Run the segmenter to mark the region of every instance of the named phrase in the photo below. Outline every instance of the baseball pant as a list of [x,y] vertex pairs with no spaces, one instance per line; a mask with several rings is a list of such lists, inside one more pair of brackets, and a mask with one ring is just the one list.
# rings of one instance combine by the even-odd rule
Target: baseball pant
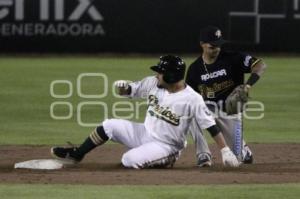
[[242,159],[242,150],[244,145],[243,143],[243,139],[242,118],[241,114],[234,114],[236,115],[231,115],[226,117],[220,116],[216,118],[215,118],[217,126],[220,128],[227,144],[233,152],[237,157],[240,162]]
[[[224,137],[227,144],[240,161],[242,160],[242,151],[244,147],[245,143],[243,139],[242,117],[242,114],[238,114],[227,116],[227,114],[223,112],[216,111],[214,107],[208,106],[208,108],[212,111],[215,116],[216,123],[222,132]],[[211,154],[210,150],[209,149],[205,138],[202,133],[198,132],[203,132],[200,128],[194,125],[192,130],[191,133],[196,145],[196,151],[197,155],[201,154],[202,153],[207,153]]]
[[144,124],[129,121],[120,119],[108,119],[103,122],[103,127],[107,135],[112,141],[117,142],[123,144],[131,149],[122,155],[122,164],[126,167],[138,169],[159,166],[171,166],[179,156],[179,151],[175,147],[158,141],[151,137],[151,136],[146,130]]

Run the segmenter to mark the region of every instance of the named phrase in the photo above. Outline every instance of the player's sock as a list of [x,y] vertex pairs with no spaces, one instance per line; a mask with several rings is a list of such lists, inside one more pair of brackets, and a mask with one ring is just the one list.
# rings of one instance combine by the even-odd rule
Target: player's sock
[[85,141],[80,145],[76,151],[77,155],[81,156],[82,157],[87,153],[94,149],[96,147],[105,143],[108,139],[107,135],[106,135],[103,127],[101,126],[100,126],[96,128],[95,129]]

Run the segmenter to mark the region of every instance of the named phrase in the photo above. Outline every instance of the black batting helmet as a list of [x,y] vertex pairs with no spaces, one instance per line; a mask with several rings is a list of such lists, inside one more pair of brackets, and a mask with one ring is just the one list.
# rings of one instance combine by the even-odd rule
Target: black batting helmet
[[184,62],[180,57],[171,55],[167,55],[165,56],[161,56],[160,58],[160,62],[156,65],[151,67],[152,70],[157,72],[161,74],[163,74],[163,80],[167,83],[175,83],[183,79],[184,79],[185,71],[186,66]]

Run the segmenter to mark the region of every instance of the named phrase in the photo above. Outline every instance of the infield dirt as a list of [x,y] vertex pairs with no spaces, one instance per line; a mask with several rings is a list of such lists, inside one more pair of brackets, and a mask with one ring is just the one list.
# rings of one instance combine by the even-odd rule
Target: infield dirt
[[266,183],[300,183],[300,144],[292,144],[249,144],[255,156],[255,163],[251,165],[243,165],[239,168],[224,168],[221,163],[220,153],[215,145],[210,145],[213,155],[214,166],[207,168],[200,168],[196,167],[195,151],[192,145],[185,149],[173,168],[169,169],[151,169],[139,170],[127,169],[122,166],[120,162],[122,155],[127,149],[119,144],[110,144],[99,147],[86,156],[82,163],[78,164],[73,167],[50,171],[39,170],[13,169],[14,163],[34,159],[47,159],[52,158],[49,152],[51,146],[0,146],[0,183],[30,183],[53,184],[88,184],[111,185],[181,185],[204,184],[231,184]]

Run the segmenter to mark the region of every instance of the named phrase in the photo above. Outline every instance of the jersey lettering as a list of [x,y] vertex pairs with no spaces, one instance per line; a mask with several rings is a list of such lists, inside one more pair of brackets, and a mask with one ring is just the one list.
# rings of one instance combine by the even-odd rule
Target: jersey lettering
[[180,124],[180,120],[179,116],[178,116],[169,109],[169,107],[163,107],[158,104],[158,100],[156,96],[152,95],[149,95],[148,99],[149,101],[149,107],[153,107],[150,109],[148,109],[149,114],[165,121],[170,124],[171,124],[175,126],[179,126]]
[[207,74],[201,75],[201,77],[202,81],[206,81],[210,79],[216,78],[222,76],[226,76],[227,74],[226,70],[224,69],[223,69]]

